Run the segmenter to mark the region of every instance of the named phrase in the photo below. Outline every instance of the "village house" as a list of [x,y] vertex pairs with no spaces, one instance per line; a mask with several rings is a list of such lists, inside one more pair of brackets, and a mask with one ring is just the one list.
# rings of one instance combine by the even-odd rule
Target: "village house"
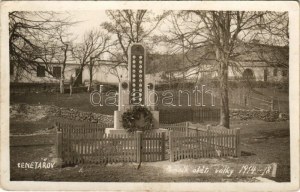
[[[47,65],[42,63],[29,71],[18,69],[15,66],[10,69],[10,82],[29,83],[59,83],[61,76],[62,65],[59,63],[52,63],[47,63]],[[111,61],[102,60],[95,62],[92,71],[93,77],[93,81],[105,83],[109,83],[116,84],[120,82],[120,78],[127,78],[127,65],[123,64],[119,64],[116,68],[116,63]],[[90,79],[90,66],[88,65],[84,66],[82,72],[81,72],[80,68],[80,64],[73,62],[74,63],[67,62],[64,74],[66,82],[70,79],[71,75],[74,77],[78,75],[76,84],[87,84]],[[53,75],[47,73],[46,67],[50,71],[51,71]]]
[[[242,44],[244,45],[239,47],[235,50],[234,57],[230,61],[228,73],[229,80],[249,79],[250,80],[268,82],[283,82],[288,80],[289,59],[288,55],[289,50],[288,47],[272,46],[257,44]],[[167,62],[165,58],[158,59],[161,61],[154,61],[154,63],[164,63],[164,70],[158,70],[153,73],[157,81],[172,81],[176,80],[183,81],[190,81],[195,82],[201,79],[212,79],[217,78],[217,66],[214,52],[207,49],[205,51],[201,50],[194,50],[185,54],[185,60],[183,61],[182,53],[167,58],[169,58]],[[172,63],[177,63],[174,65],[169,65]],[[177,61],[173,61],[175,57]],[[178,59],[181,62],[178,64]],[[161,79],[157,78],[161,76]]]
[[[230,80],[245,79],[249,79],[257,81],[271,82],[288,81],[288,67],[289,63],[288,54],[288,47],[271,46],[258,44],[244,44],[235,50],[235,56],[230,62],[228,74]],[[201,79],[212,79],[217,77],[216,62],[214,52],[206,48],[205,50],[196,50],[186,53],[186,58],[184,62],[181,54],[173,55],[148,54],[147,73],[147,78],[152,77],[157,83],[161,83],[175,80],[182,81],[197,81]],[[52,63],[42,64],[28,71],[18,69],[12,64],[10,70],[10,81],[22,83],[59,83],[61,75],[62,65],[59,63]],[[99,60],[95,62],[93,69],[93,81],[100,83],[118,84],[122,78],[127,78],[127,64],[123,63],[117,65],[117,63],[109,60]],[[73,61],[66,63],[65,74],[66,84],[72,75],[78,75],[76,83],[87,85],[90,80],[90,70],[89,65],[85,66],[80,74],[80,64]],[[53,73],[51,74],[47,73],[46,68]]]

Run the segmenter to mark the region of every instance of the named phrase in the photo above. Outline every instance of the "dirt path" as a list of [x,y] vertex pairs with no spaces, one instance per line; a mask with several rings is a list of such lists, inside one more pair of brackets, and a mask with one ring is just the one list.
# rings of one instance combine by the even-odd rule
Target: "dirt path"
[[[142,163],[139,169],[137,169],[138,164],[134,163],[122,163],[103,165],[80,165],[73,167],[69,167],[49,169],[26,169],[18,168],[18,160],[15,159],[12,163],[11,176],[11,180],[44,181],[78,181],[82,182],[86,181],[95,182],[231,182],[235,181],[244,182],[257,182],[258,180],[252,177],[235,177],[204,175],[192,173],[193,172],[182,173],[171,171],[169,170],[170,161],[165,161],[146,163]],[[227,160],[224,159],[200,159],[196,160],[185,160],[176,162],[171,165],[174,167],[182,167],[187,165],[195,167],[204,164],[220,164]],[[27,162],[34,161],[43,161],[48,158],[41,158],[41,155],[47,156],[52,151],[51,147],[39,147],[34,149],[34,153],[30,156],[36,156],[32,158],[23,159],[21,160]],[[22,156],[28,156],[32,151],[28,148],[16,148],[12,148],[12,155],[18,154]]]

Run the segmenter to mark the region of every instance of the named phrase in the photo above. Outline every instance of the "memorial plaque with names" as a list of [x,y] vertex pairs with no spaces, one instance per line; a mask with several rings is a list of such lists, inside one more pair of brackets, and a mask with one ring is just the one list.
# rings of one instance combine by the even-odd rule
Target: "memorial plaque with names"
[[130,94],[129,101],[130,99],[130,104],[135,105],[144,105],[145,103],[145,90],[144,92],[145,84],[145,50],[143,46],[139,44],[135,44],[131,46],[130,55],[129,53],[130,79]]

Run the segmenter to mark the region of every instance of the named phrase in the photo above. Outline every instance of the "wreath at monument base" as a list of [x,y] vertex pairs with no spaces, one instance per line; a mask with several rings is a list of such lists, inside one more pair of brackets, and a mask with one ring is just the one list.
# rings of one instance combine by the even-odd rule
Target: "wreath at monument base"
[[141,106],[134,106],[134,107],[129,109],[125,112],[123,113],[122,118],[122,122],[124,129],[128,132],[141,131],[145,131],[153,129],[153,125],[152,123],[153,121],[153,117],[151,112],[148,108]]

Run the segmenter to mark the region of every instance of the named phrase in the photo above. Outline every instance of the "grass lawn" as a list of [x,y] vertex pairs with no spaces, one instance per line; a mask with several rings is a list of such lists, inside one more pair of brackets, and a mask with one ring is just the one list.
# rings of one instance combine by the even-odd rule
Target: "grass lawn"
[[[82,111],[106,114],[112,115],[115,110],[117,110],[117,106],[93,106],[90,101],[90,93],[85,92],[81,93],[74,93],[71,97],[69,94],[49,93],[35,93],[15,94],[11,94],[10,97],[10,104],[19,103],[35,104],[48,105],[53,105],[61,107],[72,108],[77,109]],[[95,97],[95,102],[99,102],[99,97]],[[106,99],[105,95],[102,99]]]
[[[49,93],[35,93],[13,94],[10,97],[10,104],[19,103],[35,104],[48,105],[55,105],[60,107],[64,107],[77,109],[82,111],[98,113],[105,114],[113,115],[113,111],[117,110],[117,106],[110,106],[104,105],[104,102],[108,97],[104,95],[102,99],[103,106],[97,105],[99,106],[93,106],[90,101],[91,96],[90,93],[82,92],[84,93],[76,93],[71,96],[69,94]],[[173,91],[174,95],[173,104],[177,107],[181,106],[184,107],[189,107],[189,101],[191,106],[195,106],[195,97],[192,93],[189,97],[186,93],[179,96],[177,91]],[[166,106],[162,105],[162,101],[163,97],[161,92],[158,92],[158,107],[164,109],[169,108],[173,109],[175,107]],[[211,98],[209,95],[205,95],[203,104],[204,102],[208,107],[211,102]],[[99,97],[96,95],[94,98],[95,102],[99,102]],[[217,106],[220,104],[216,101],[215,105]],[[199,96],[199,101],[201,101],[201,96]],[[171,102],[168,100],[164,102]],[[112,100],[108,101],[112,103]],[[112,99],[112,97],[109,98]],[[166,95],[169,96],[171,95]]]
[[[84,92],[80,93],[74,93],[71,97],[69,94],[49,93],[26,93],[10,94],[10,100],[11,104],[16,103],[39,104],[46,105],[55,105],[60,107],[64,107],[77,109],[83,111],[105,114],[113,115],[113,111],[117,110],[117,106],[109,106],[105,105],[105,101],[109,96],[102,95],[101,103],[103,106],[98,105],[94,106],[90,103],[91,97],[90,93]],[[173,96],[172,104],[178,107],[182,107],[195,106],[195,102],[203,104],[202,103],[206,106],[211,106],[212,102],[212,98],[210,94],[203,94],[203,103],[202,100],[202,94],[198,92],[198,99],[196,102],[196,96],[193,90],[187,90],[183,92],[179,92],[179,90],[171,90],[168,92],[172,92]],[[263,88],[265,89],[257,89],[262,95],[255,94],[257,95],[255,97],[263,99],[269,98],[271,96],[275,96],[275,109],[285,112],[289,112],[289,106],[288,93],[284,92],[278,92],[274,93],[273,89]],[[170,93],[163,95],[163,91],[158,91],[157,94],[158,98],[157,101],[157,106],[161,109],[173,109],[174,107],[167,106],[162,104],[164,99],[164,103],[168,102],[167,103],[171,102],[170,97]],[[248,109],[245,106],[231,103],[229,108],[237,108]],[[254,106],[261,106],[261,101],[257,100],[251,100],[251,104]],[[220,107],[220,102],[218,98],[215,98],[214,103],[215,107]],[[97,94],[93,98],[96,103],[100,102],[100,98]],[[238,94],[238,89],[232,89],[233,92]],[[113,102],[112,95],[110,95],[109,102]],[[165,99],[163,98],[169,97],[169,99]],[[251,109],[251,105],[247,107]]]
[[[273,88],[255,88],[249,93],[245,90],[247,89],[239,88],[234,88],[229,90],[229,97],[232,95],[234,97],[241,103],[242,101],[241,105],[235,105],[231,104],[230,108],[250,108],[248,109],[256,108],[260,108],[268,110],[270,109],[270,104],[266,105],[266,103],[260,100],[264,100],[271,101],[273,96],[274,100],[274,109],[279,111],[281,112],[288,113],[289,111],[289,93],[287,92],[281,91],[277,89]],[[244,106],[244,100],[239,101],[240,97],[244,98],[243,97],[243,94],[247,94],[245,95],[252,97],[247,101],[248,106]]]
[[[61,107],[72,108],[82,111],[98,113],[104,114],[113,115],[114,111],[117,110],[117,106],[106,106],[108,105],[99,106],[101,105],[93,106],[90,101],[91,96],[90,93],[85,92],[81,93],[76,93],[71,96],[69,94],[49,93],[26,93],[10,94],[10,104],[21,103],[33,104],[46,105],[53,105]],[[185,93],[180,94],[176,91],[172,91],[174,95],[172,103],[174,106],[167,105],[163,105],[162,101],[164,97],[169,97],[170,95],[163,96],[162,92],[158,92],[158,96],[157,105],[159,109],[171,109],[183,107],[185,108],[189,107],[194,106],[196,101],[195,94],[190,94],[190,97]],[[211,106],[212,99],[210,95],[204,94],[203,100],[203,104],[208,107]],[[215,107],[219,107],[219,102],[217,98],[214,102]],[[201,95],[198,95],[197,103],[202,102]],[[99,102],[99,96],[96,95],[94,98],[95,102]],[[104,102],[108,97],[104,95],[101,102],[105,103]],[[237,105],[231,105],[231,107],[236,108],[241,108]],[[163,101],[170,103],[170,98]],[[112,98],[111,96],[109,102],[112,102]],[[192,91],[189,92],[192,93]]]
[[290,139],[289,122],[266,122],[255,120],[249,120],[247,121],[236,121],[232,122],[232,128],[241,128],[242,157],[233,161],[239,163],[278,163],[277,177],[272,179],[279,182],[290,181]]

